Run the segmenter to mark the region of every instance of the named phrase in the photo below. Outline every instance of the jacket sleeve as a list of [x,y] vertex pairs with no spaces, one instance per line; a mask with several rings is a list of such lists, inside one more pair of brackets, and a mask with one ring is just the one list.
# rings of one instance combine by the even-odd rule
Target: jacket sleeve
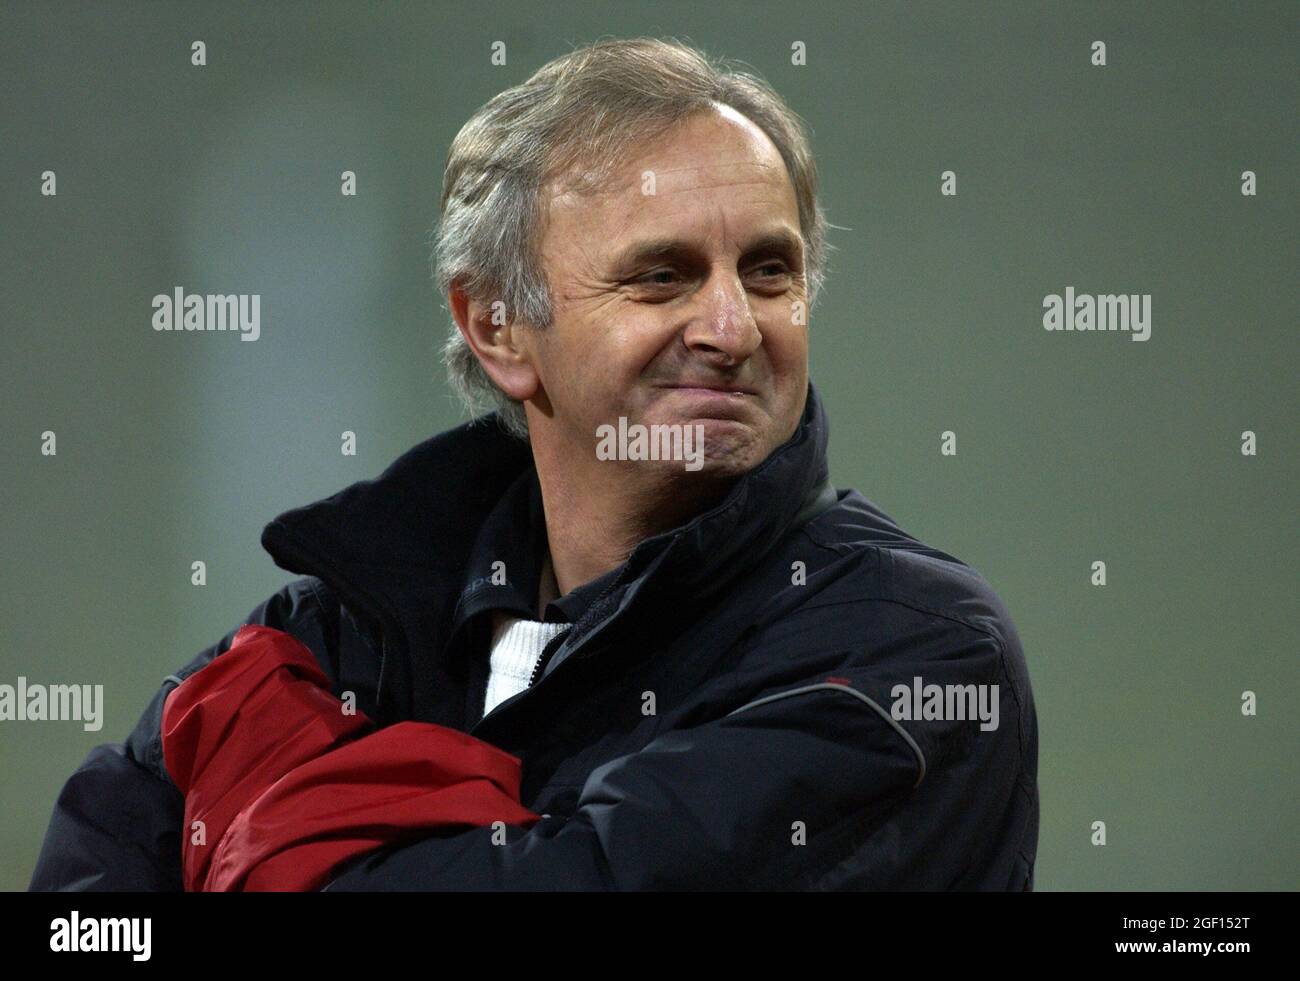
[[161,717],[164,701],[174,686],[228,650],[240,627],[255,623],[284,630],[306,643],[319,660],[324,657],[326,632],[330,629],[316,579],[306,578],[291,582],[255,608],[243,622],[163,682],[125,742],[96,746],[63,786],[55,805],[29,887],[29,891],[181,891],[181,849],[185,799],[167,774],[162,758]]
[[[847,662],[841,660],[826,674],[808,675],[786,668],[784,681],[768,676],[759,686],[730,679],[731,691],[746,690],[744,702],[693,724],[668,729],[638,752],[608,761],[590,773],[571,816],[546,816],[528,831],[509,827],[503,843],[494,844],[491,829],[476,829],[373,853],[348,866],[325,890],[755,890],[816,889],[847,862],[896,866],[900,848],[912,865],[924,860],[920,842],[899,842],[899,826],[889,821],[913,799],[931,764],[957,742],[988,735],[970,733],[971,722],[899,722],[891,712],[890,693],[905,678],[859,655]],[[997,669],[997,646],[973,635],[956,648],[935,644],[934,676],[987,682]],[[969,808],[967,844],[980,836],[978,803],[953,799],[948,817]]]

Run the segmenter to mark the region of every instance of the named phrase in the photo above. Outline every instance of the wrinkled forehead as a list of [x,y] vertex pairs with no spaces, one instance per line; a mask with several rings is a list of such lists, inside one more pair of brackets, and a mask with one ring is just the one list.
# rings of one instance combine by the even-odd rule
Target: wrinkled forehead
[[778,149],[759,127],[729,107],[719,105],[716,112],[702,113],[627,146],[616,159],[597,167],[576,167],[551,179],[545,194],[555,204],[632,199],[742,183],[771,184],[789,183],[788,174]]
[[755,223],[784,218],[798,227],[798,210],[794,190],[781,155],[761,131],[746,122],[744,127],[711,117],[704,125],[678,127],[661,139],[644,141],[615,165],[599,170],[577,170],[547,188],[548,236],[585,239],[581,250],[590,256],[615,249],[625,237],[652,229],[663,234],[703,219],[706,212]]

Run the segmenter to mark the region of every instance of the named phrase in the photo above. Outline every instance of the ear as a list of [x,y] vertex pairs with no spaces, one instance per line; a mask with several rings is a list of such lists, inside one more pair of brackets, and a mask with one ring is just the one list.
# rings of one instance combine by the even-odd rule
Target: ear
[[524,341],[523,332],[530,329],[526,324],[508,319],[502,302],[486,303],[471,298],[456,284],[452,284],[448,294],[450,310],[457,327],[489,377],[505,394],[523,403],[534,397],[540,386],[540,380],[531,360],[531,349]]

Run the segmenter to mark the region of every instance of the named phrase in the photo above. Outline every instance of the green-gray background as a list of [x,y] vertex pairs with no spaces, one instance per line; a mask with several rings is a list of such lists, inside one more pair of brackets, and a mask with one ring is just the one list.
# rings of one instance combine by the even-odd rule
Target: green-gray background
[[[428,279],[427,245],[449,142],[475,107],[578,43],[604,36],[677,36],[754,66],[811,125],[836,252],[811,331],[812,371],[828,402],[834,483],[858,488],[915,535],[980,569],[1009,606],[1025,644],[1039,715],[1041,812],[1038,889],[1294,889],[1297,883],[1295,411],[1297,17],[1294,3],[474,4],[9,4],[0,13],[0,139],[3,497],[0,680],[105,684],[106,725],[95,734],[72,722],[0,722],[0,888],[25,889],[58,788],[94,744],[123,739],[159,683],[289,579],[258,547],[260,527],[277,513],[376,474],[407,447],[460,421],[436,357],[447,316]],[[262,293],[262,338],[154,332],[149,299],[178,285],[192,292]],[[1072,285],[1080,292],[1152,293],[1152,339],[1043,331],[1041,299]],[[357,197],[339,195],[340,171],[358,173]],[[956,171],[959,196],[940,196],[940,173]],[[208,562],[208,586],[189,585],[193,560]],[[57,431],[57,457],[40,456],[40,433]],[[1258,173],[1258,197],[1240,194],[1241,171]],[[343,429],[359,434],[355,458],[338,452]],[[1107,562],[1109,585],[1089,585],[1092,561]],[[41,171],[57,172],[57,197],[39,194]],[[958,456],[940,456],[942,431],[958,433]],[[1258,693],[1259,716],[1242,717],[1242,691]],[[207,42],[207,67],[189,64],[194,39]],[[1090,65],[1092,41],[1107,42],[1107,66]],[[807,66],[791,66],[791,42],[807,43]],[[1242,431],[1257,433],[1258,456],[1241,455]],[[508,65],[490,63],[491,42],[506,42]],[[1105,848],[1089,843],[1096,820],[1108,825]]]

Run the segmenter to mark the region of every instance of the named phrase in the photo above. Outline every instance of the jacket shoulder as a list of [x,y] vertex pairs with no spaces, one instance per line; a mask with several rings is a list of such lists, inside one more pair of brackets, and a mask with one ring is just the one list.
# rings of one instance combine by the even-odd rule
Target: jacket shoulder
[[841,492],[839,503],[803,528],[803,534],[825,555],[821,562],[822,580],[808,598],[815,607],[836,606],[838,615],[868,619],[878,616],[875,604],[891,602],[932,618],[949,621],[955,630],[962,628],[991,636],[1000,646],[1020,649],[1016,626],[1000,597],[982,574],[961,559],[918,540],[856,491]]
[[[1037,719],[1022,643],[1015,622],[990,582],[971,565],[912,536],[855,491],[841,491],[837,504],[806,525],[766,579],[773,593],[740,661],[747,675],[765,684],[752,698],[784,695],[793,713],[803,692],[821,691],[824,707],[830,685],[842,687],[839,711],[857,710],[867,720],[896,734],[917,756],[921,783],[899,819],[914,827],[945,825],[938,837],[985,851],[962,881],[983,883],[982,888],[1021,888],[1031,880],[1037,829]],[[970,821],[963,802],[978,798],[991,810],[987,821]],[[989,843],[980,844],[973,828],[993,825],[996,818],[1007,824]],[[807,563],[806,581],[792,586],[788,563],[794,557]],[[850,881],[857,857],[825,881]],[[899,876],[911,870],[929,868],[919,859],[899,862]],[[935,712],[935,692],[942,692],[942,706]],[[961,868],[962,857],[956,853],[950,868]]]
[[[838,503],[802,528],[797,540],[762,577],[766,593],[762,613],[746,634],[740,664],[758,673],[773,672],[780,677],[853,674],[877,685],[910,682],[916,675],[965,684],[1000,684],[1026,727],[1032,718],[1032,702],[1024,654],[1017,626],[991,584],[975,569],[954,556],[922,543],[855,491],[840,491]],[[801,560],[806,566],[806,578],[792,582],[790,560]]]

